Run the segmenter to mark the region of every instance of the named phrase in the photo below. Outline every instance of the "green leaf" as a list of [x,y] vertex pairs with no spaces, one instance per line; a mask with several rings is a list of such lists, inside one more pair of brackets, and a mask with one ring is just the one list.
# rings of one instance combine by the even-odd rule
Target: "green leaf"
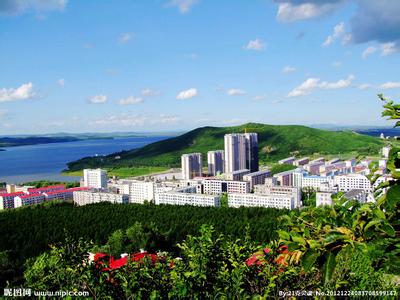
[[387,224],[385,224],[382,226],[382,230],[388,235],[392,237],[395,236],[395,231],[393,227],[389,224],[385,223]]
[[282,230],[278,230],[277,232],[280,238],[284,240],[290,240],[290,234],[287,232]]
[[326,254],[326,261],[324,265],[323,270],[324,283],[326,286],[331,279],[332,279],[332,275],[336,264],[336,256],[332,252],[328,252],[328,254]]
[[382,220],[378,219],[374,219],[371,221],[365,226],[364,231],[364,232],[368,230],[369,228],[378,224],[382,222]]
[[303,266],[305,272],[309,272],[317,259],[319,257],[319,253],[313,250],[309,249],[303,256],[302,262],[302,266]]

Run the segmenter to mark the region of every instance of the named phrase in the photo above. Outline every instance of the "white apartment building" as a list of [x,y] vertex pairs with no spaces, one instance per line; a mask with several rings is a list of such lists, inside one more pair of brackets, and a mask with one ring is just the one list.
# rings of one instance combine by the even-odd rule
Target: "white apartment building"
[[210,176],[214,176],[220,173],[224,173],[224,150],[217,150],[213,151],[208,151],[207,155],[208,163],[208,175]]
[[343,197],[349,200],[356,200],[362,203],[363,203],[367,202],[368,196],[368,192],[362,189],[354,189],[347,192],[347,193],[343,195]]
[[108,179],[106,171],[101,169],[84,169],[83,173],[84,173],[83,179],[84,185],[84,187],[101,189],[99,188],[107,188],[107,183]]
[[228,194],[228,207],[268,207],[280,209],[293,209],[297,207],[296,199],[292,196],[284,195],[271,195],[249,194]]
[[181,157],[182,179],[192,179],[196,177],[202,176],[202,154],[200,153],[191,153],[189,154],[183,154]]
[[301,187],[303,174],[303,170],[299,168],[296,169],[282,172],[278,173],[273,176],[277,179],[277,184],[283,186],[292,186]]
[[250,191],[250,183],[246,181],[232,181],[226,180],[210,179],[206,179],[202,181],[203,190],[204,194],[208,194],[219,195],[223,193],[242,193],[242,194],[251,192]]
[[232,134],[226,134],[224,137],[224,164],[225,162],[224,171],[226,173],[231,173],[238,170],[247,169],[251,172],[258,171],[258,138],[257,133],[245,133],[243,134],[236,133]]
[[316,195],[316,207],[326,205],[331,206],[332,204],[332,193],[330,192],[317,192]]
[[154,185],[155,185],[152,181],[130,180],[121,180],[120,182],[122,185],[122,189],[124,194],[128,194],[129,196],[129,203],[133,203],[142,204],[146,201],[150,202],[154,200]]
[[158,205],[162,204],[173,205],[184,205],[203,206],[203,207],[207,206],[211,206],[220,207],[220,196],[214,195],[210,195],[200,194],[189,192],[191,193],[175,191],[169,191],[171,192],[157,193],[155,195],[155,204]]
[[272,186],[265,184],[263,185],[255,185],[254,188],[254,194],[269,196],[283,196],[287,198],[293,198],[294,200],[294,207],[300,207],[301,205],[301,191],[299,187],[287,186]]
[[302,178],[302,182],[301,187],[304,188],[306,187],[314,189],[316,191],[320,191],[328,185],[328,186],[333,187],[334,183],[333,178],[331,177],[327,177],[311,175],[312,176],[303,176]]
[[225,173],[225,179],[227,180],[242,181],[245,174],[246,175],[250,173],[251,172],[247,169],[244,169],[240,170],[234,171],[230,173]]
[[108,202],[118,204],[128,204],[129,202],[129,195],[120,194],[101,191],[74,191],[73,194],[73,200],[78,206],[102,202]]
[[251,189],[256,185],[264,184],[267,177],[271,176],[269,175],[271,174],[269,169],[264,169],[266,170],[261,170],[257,172],[250,173],[243,176],[243,181],[248,181],[250,184],[250,189]]
[[367,177],[363,175],[359,174],[347,174],[345,175],[339,175],[334,177],[334,184],[338,186],[338,190],[341,191],[346,192],[350,191],[354,189],[361,189],[367,191],[365,192],[370,192],[372,191],[371,184]]

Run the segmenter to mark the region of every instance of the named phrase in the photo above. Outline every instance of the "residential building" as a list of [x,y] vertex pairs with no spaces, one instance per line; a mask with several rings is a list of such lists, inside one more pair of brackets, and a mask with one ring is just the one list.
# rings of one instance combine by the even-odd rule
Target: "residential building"
[[207,155],[208,163],[208,175],[210,176],[214,176],[221,173],[224,173],[224,150],[217,150],[213,151],[208,151]]
[[77,191],[81,191],[88,190],[88,188],[86,187],[78,187],[74,188],[71,188],[62,190],[58,190],[46,191],[42,193],[45,197],[46,202],[47,201],[54,200],[61,200],[65,201],[69,200],[73,200],[73,192]]
[[282,195],[272,195],[250,194],[228,194],[228,207],[268,207],[280,209],[293,209],[297,207],[296,199],[292,196]]
[[331,206],[332,204],[332,192],[328,192],[324,191],[323,193],[322,191],[316,193],[316,207],[326,205]]
[[297,159],[294,157],[289,157],[278,161],[278,164],[289,164],[289,165],[293,164],[293,162]]
[[224,137],[224,149],[225,147],[224,156],[225,154],[224,161],[225,165],[224,170],[225,173],[231,173],[238,170],[247,169],[251,172],[258,171],[259,166],[258,159],[258,138],[256,133],[245,133],[243,134],[236,133],[232,134],[226,134]]
[[162,193],[155,193],[155,204],[158,205],[162,204],[173,205],[183,205],[204,206],[211,206],[220,207],[220,196],[216,195],[212,195],[200,194],[196,193],[191,190],[190,192],[186,192],[175,191],[171,191]]
[[181,157],[182,179],[192,179],[196,177],[202,176],[202,154],[200,153],[191,153],[189,154],[183,154]]
[[334,184],[338,186],[338,190],[346,192],[350,191],[354,189],[360,189],[364,190],[368,192],[372,191],[371,184],[367,177],[363,175],[359,174],[347,174],[345,175],[339,175],[334,177]]
[[30,193],[32,194],[27,194],[16,196],[14,199],[14,208],[18,208],[18,207],[30,205],[37,204],[41,203],[45,201],[45,195],[38,193]]
[[101,189],[107,188],[107,183],[108,179],[106,171],[101,169],[84,169],[84,175],[83,177],[84,187],[92,188]]
[[297,169],[286,171],[279,173],[275,174],[274,176],[277,180],[277,184],[283,186],[296,186],[301,187],[301,179],[303,175],[302,175],[304,171],[302,169],[298,168]]
[[246,181],[234,181],[214,179],[205,179],[202,183],[203,190],[204,194],[210,194],[219,195],[223,193],[249,193],[250,191],[250,183]]
[[59,184],[61,185],[53,185],[45,187],[37,188],[28,188],[27,191],[28,194],[33,193],[41,193],[52,192],[56,191],[65,190],[65,185]]
[[362,203],[363,203],[367,202],[368,196],[368,192],[365,191],[367,190],[361,189],[352,189],[343,195],[343,197],[349,200],[356,200]]
[[243,176],[246,175],[250,173],[250,170],[246,169],[244,169],[240,170],[234,171],[230,173],[225,173],[225,179],[228,180],[241,181],[243,180]]
[[316,191],[321,191],[323,186],[328,185],[329,187],[333,187],[334,183],[332,177],[327,177],[312,175],[307,175],[302,177],[302,188],[306,188],[306,187],[314,189]]
[[14,198],[18,196],[25,195],[25,193],[23,192],[14,192],[12,193],[4,193],[0,194],[0,208],[1,210],[6,209],[10,209],[14,208]]
[[86,191],[74,191],[73,194],[73,200],[78,206],[102,202],[107,202],[121,204],[125,204],[129,203],[129,195],[120,194],[107,192],[103,191],[98,191],[88,190]]
[[309,163],[309,158],[307,157],[302,158],[298,159],[293,162],[293,165],[298,167],[301,166],[305,165]]
[[251,189],[256,185],[264,184],[267,177],[271,176],[269,175],[271,174],[269,169],[264,169],[266,170],[262,170],[244,175],[243,178],[244,181],[248,181],[250,184],[250,189]]
[[320,171],[319,173],[320,167],[325,165],[325,162],[323,161],[313,161],[305,165],[303,165],[303,167],[306,171],[312,175],[320,175]]
[[301,205],[301,191],[299,187],[287,186],[270,186],[265,184],[263,185],[255,185],[254,188],[254,194],[264,195],[275,196],[283,196],[287,198],[293,198],[295,207],[300,207]]
[[128,185],[129,187],[129,202],[132,203],[142,204],[146,201],[150,202],[154,200],[154,183],[150,181],[150,182],[135,180],[122,180],[123,183]]

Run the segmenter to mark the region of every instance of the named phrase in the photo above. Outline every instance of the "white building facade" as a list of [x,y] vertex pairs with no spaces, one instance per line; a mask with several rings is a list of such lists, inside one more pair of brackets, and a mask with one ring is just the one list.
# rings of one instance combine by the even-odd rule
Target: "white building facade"
[[217,150],[213,151],[208,151],[207,155],[208,167],[208,175],[210,176],[214,176],[220,173],[224,173],[224,150]]
[[84,169],[83,173],[84,173],[83,179],[84,183],[84,187],[101,189],[99,188],[107,188],[107,183],[108,179],[106,171],[101,169]]
[[196,177],[202,176],[202,154],[200,153],[191,153],[189,154],[183,154],[181,157],[182,179],[192,179]]
[[258,171],[258,137],[256,133],[235,133],[233,134],[226,134],[224,137],[224,156],[225,154],[224,161],[225,165],[224,170],[225,173],[231,173],[238,170],[247,169],[251,172],[255,172]]
[[78,206],[90,204],[103,202],[107,202],[117,204],[128,204],[129,202],[129,195],[128,195],[113,193],[98,191],[77,191],[73,192],[73,200]]

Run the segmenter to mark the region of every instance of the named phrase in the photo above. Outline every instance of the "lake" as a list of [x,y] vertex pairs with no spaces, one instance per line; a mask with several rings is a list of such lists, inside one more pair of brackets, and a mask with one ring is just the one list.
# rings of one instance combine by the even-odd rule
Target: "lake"
[[135,137],[107,139],[100,139],[58,143],[11,147],[4,147],[5,151],[0,151],[0,182],[17,183],[39,180],[70,181],[77,181],[80,177],[70,176],[64,176],[59,173],[67,167],[66,163],[88,156],[101,155],[105,155],[124,150],[128,150],[140,147],[169,137],[163,136],[152,136],[150,137]]

